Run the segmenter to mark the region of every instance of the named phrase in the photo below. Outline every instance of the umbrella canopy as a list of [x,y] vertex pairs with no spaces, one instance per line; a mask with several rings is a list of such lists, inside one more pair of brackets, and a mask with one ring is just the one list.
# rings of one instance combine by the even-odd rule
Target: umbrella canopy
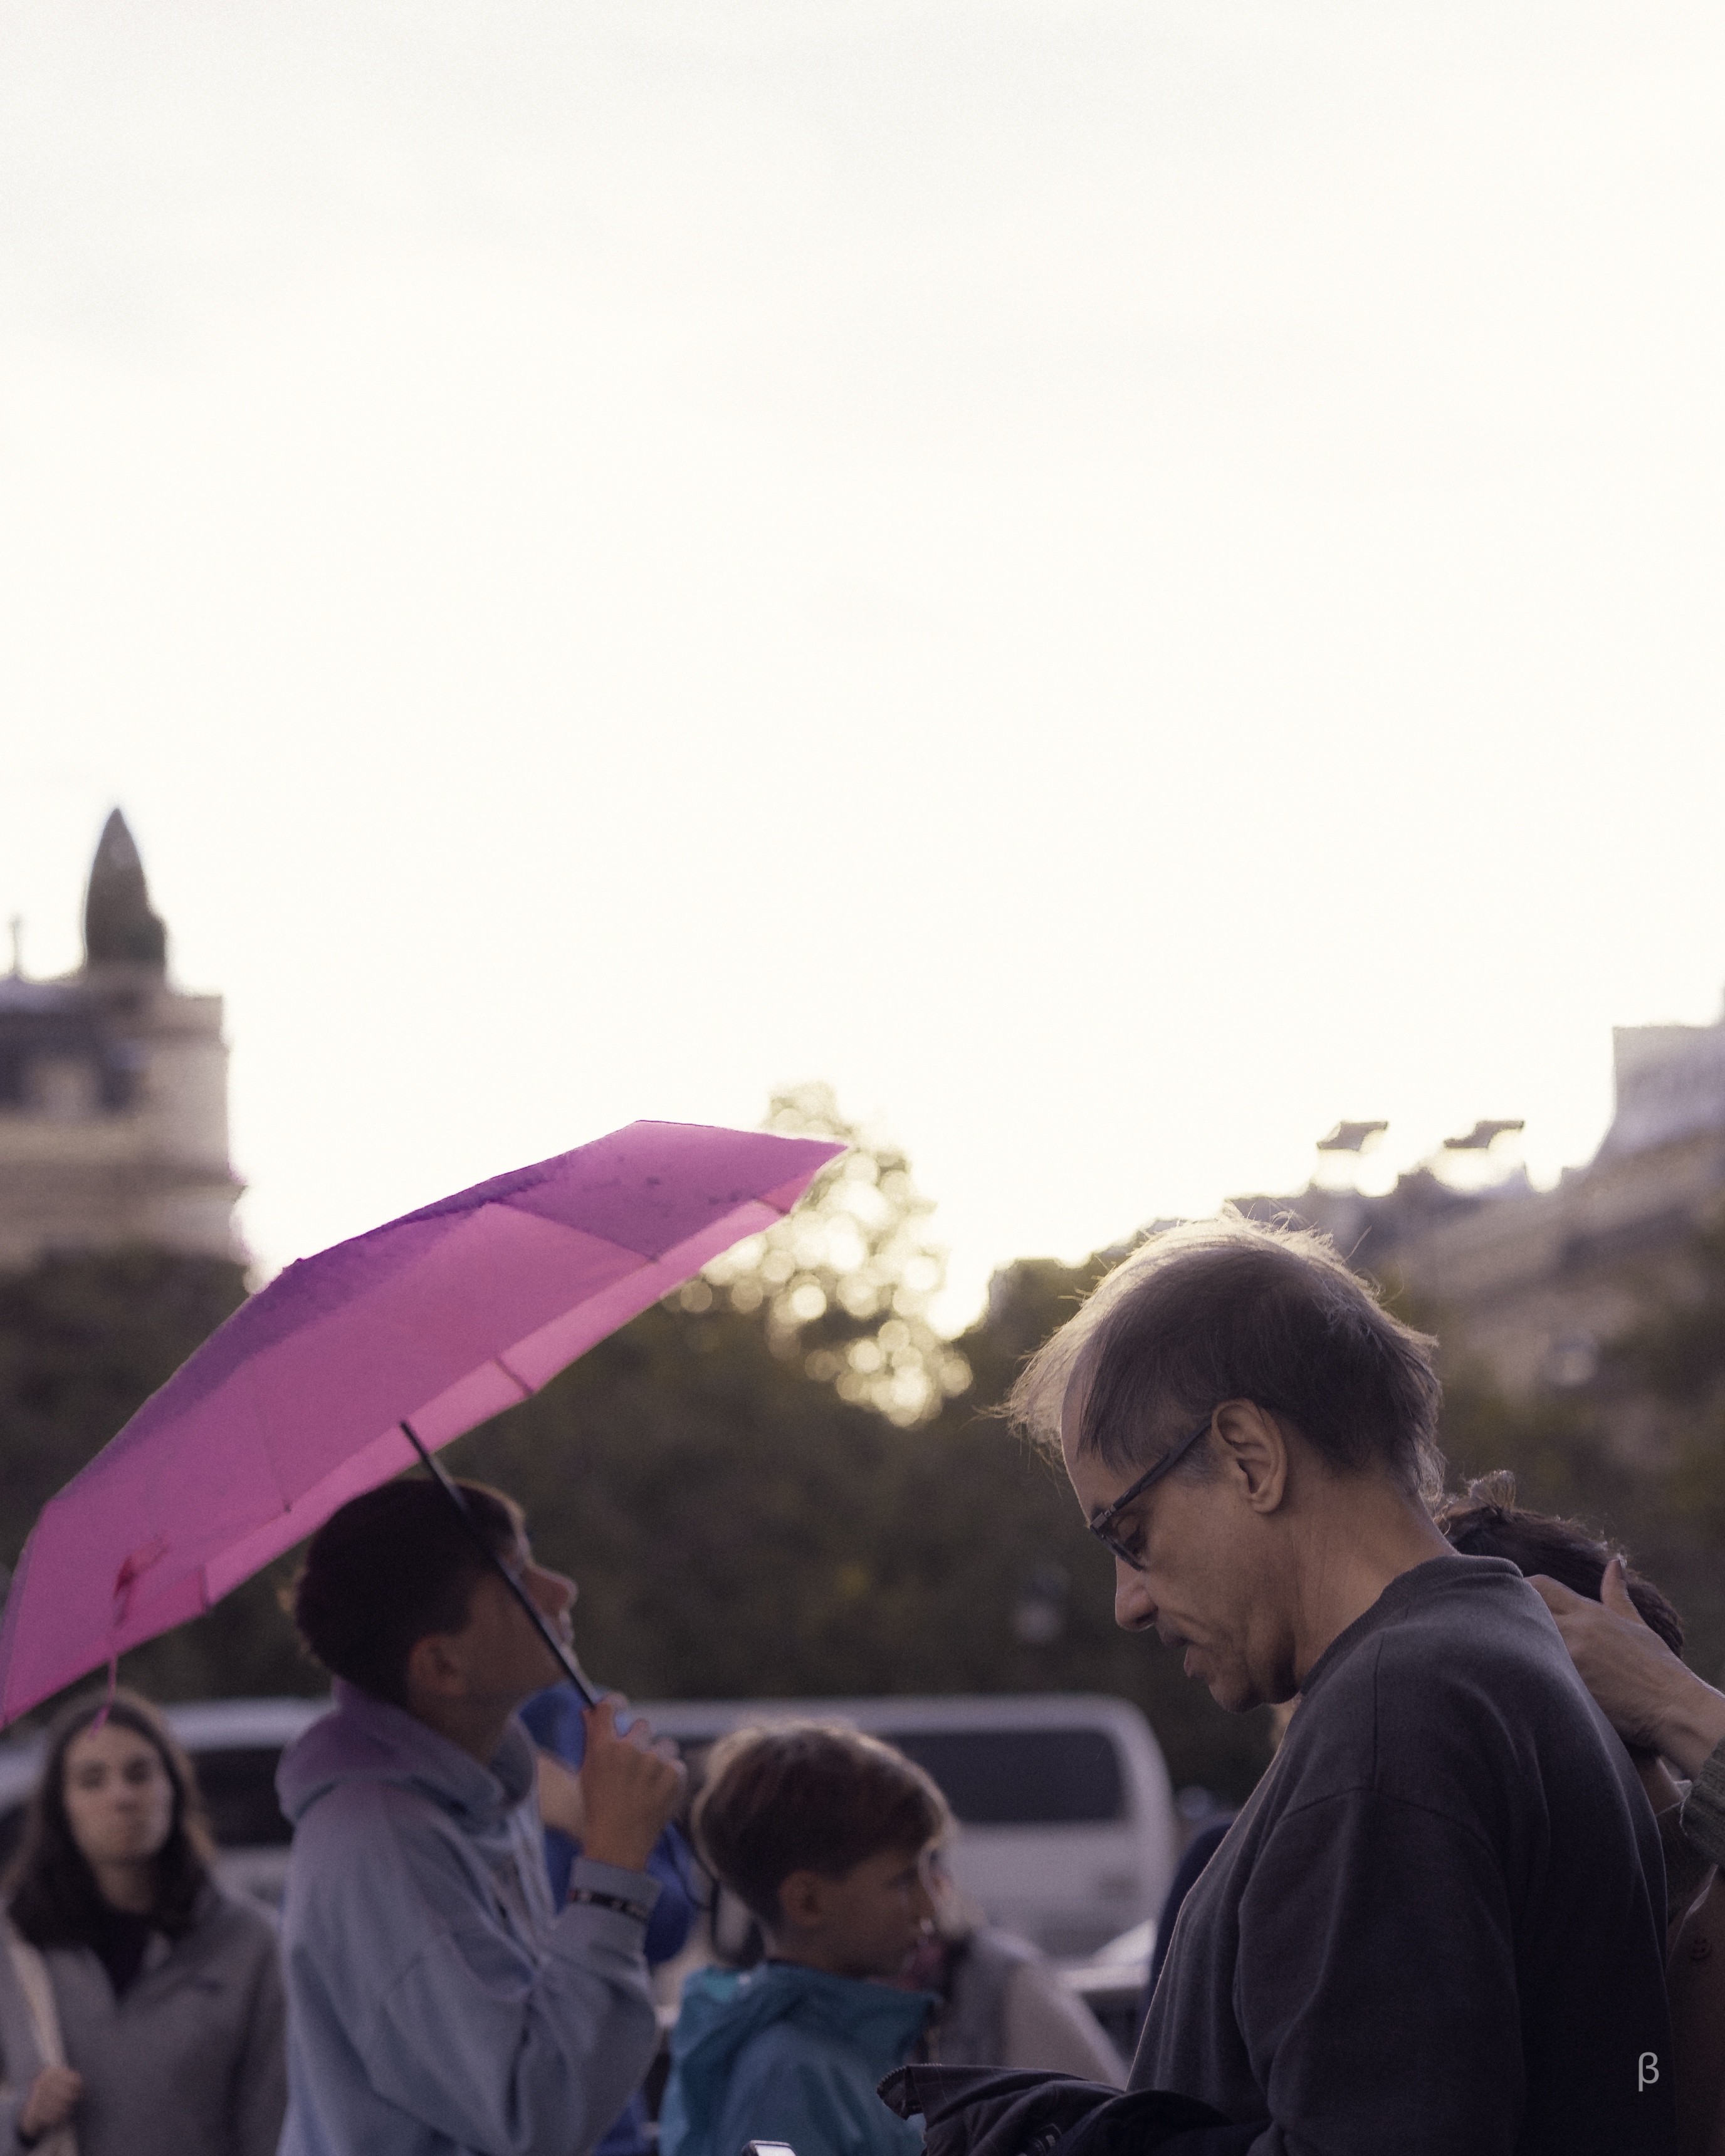
[[223,1324],[44,1511],[19,1560],[0,1631],[0,1725],[123,1651],[197,1614],[317,1527],[349,1498],[390,1478],[416,1459],[411,1433],[432,1450],[537,1390],[567,1364],[737,1240],[787,1214],[839,1144],[696,1126],[640,1122],[569,1152],[478,1185],[290,1266]]

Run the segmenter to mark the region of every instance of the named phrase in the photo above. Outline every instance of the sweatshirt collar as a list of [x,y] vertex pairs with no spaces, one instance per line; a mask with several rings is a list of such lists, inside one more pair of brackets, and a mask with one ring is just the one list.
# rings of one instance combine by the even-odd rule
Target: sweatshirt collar
[[1373,1604],[1334,1638],[1310,1668],[1301,1688],[1301,1700],[1307,1699],[1334,1666],[1377,1631],[1398,1620],[1412,1608],[1471,1584],[1503,1579],[1522,1581],[1519,1569],[1507,1560],[1449,1553],[1430,1558],[1392,1578]]
[[285,1756],[277,1784],[288,1816],[295,1820],[318,1796],[349,1780],[381,1780],[411,1785],[433,1798],[470,1832],[484,1833],[501,1825],[523,1802],[535,1786],[536,1764],[531,1741],[518,1721],[512,1718],[488,1767],[406,1711],[337,1678],[333,1687],[337,1711],[312,1726]]

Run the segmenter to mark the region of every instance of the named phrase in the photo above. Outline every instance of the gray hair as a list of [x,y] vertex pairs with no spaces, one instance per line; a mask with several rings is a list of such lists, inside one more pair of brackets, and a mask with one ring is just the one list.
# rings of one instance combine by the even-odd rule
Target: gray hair
[[[1336,1473],[1383,1471],[1411,1497],[1430,1502],[1441,1492],[1445,1467],[1436,1440],[1440,1388],[1431,1358],[1436,1343],[1384,1310],[1373,1287],[1352,1272],[1327,1238],[1309,1230],[1253,1223],[1230,1209],[1214,1219],[1189,1223],[1146,1240],[1101,1281],[1081,1308],[1030,1359],[1009,1397],[1009,1418],[1041,1445],[1057,1450],[1066,1417],[1076,1414],[1076,1446],[1116,1468],[1149,1466],[1195,1420],[1227,1399],[1248,1399],[1285,1419]],[[1210,1471],[1203,1447],[1185,1463],[1197,1475]]]

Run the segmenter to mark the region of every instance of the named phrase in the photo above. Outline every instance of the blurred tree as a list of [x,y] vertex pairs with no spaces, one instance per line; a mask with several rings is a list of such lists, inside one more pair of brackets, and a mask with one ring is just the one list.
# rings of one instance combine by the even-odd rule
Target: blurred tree
[[917,1193],[903,1152],[843,1118],[830,1086],[813,1081],[773,1096],[764,1127],[788,1136],[837,1137],[850,1149],[824,1170],[793,1214],[723,1255],[680,1292],[681,1307],[697,1313],[711,1306],[715,1290],[744,1315],[761,1312],[773,1351],[788,1358],[801,1355],[809,1374],[832,1384],[847,1402],[868,1405],[901,1428],[927,1421],[969,1385],[970,1373],[963,1354],[936,1332],[927,1313],[944,1282],[944,1254],[928,1241],[924,1228],[933,1203]]
[[1643,1282],[1640,1316],[1603,1353],[1596,1389],[1614,1425],[1635,1430],[1641,1450],[1660,1465],[1635,1478],[1639,1511],[1628,1512],[1625,1532],[1642,1534],[1648,1553],[1645,1568],[1667,1587],[1689,1626],[1688,1660],[1716,1683],[1725,1683],[1725,1212],[1692,1233],[1676,1266]]
[[0,1276],[0,1558],[12,1566],[42,1504],[101,1448],[142,1402],[245,1297],[243,1268],[225,1260],[134,1248],[110,1253],[49,1257],[27,1270]]
[[888,1645],[860,1620],[858,1556],[880,1541],[892,1507],[894,1429],[773,1353],[758,1315],[721,1308],[696,1313],[656,1306],[595,1348],[538,1395],[449,1449],[451,1468],[497,1482],[526,1505],[537,1550],[580,1580],[578,1640],[597,1675],[638,1695],[727,1696],[737,1692],[870,1689]]
[[1657,1435],[1673,1460],[1671,1496],[1677,1512],[1713,1544],[1725,1543],[1725,1214],[1691,1235],[1676,1281],[1645,1296],[1642,1316],[1606,1351],[1601,1376],[1612,1389],[1639,1394],[1651,1404]]
[[1645,1283],[1643,1317],[1601,1351],[1597,1374],[1583,1386],[1542,1388],[1525,1396],[1507,1395],[1440,1307],[1420,1305],[1394,1285],[1388,1300],[1400,1314],[1437,1336],[1445,1392],[1440,1436],[1454,1487],[1498,1469],[1513,1472],[1520,1504],[1577,1520],[1592,1533],[1619,1547],[1668,1594],[1685,1620],[1687,1661],[1711,1681],[1725,1682],[1725,1240],[1716,1229],[1697,1239],[1690,1296],[1674,1298],[1668,1279]]

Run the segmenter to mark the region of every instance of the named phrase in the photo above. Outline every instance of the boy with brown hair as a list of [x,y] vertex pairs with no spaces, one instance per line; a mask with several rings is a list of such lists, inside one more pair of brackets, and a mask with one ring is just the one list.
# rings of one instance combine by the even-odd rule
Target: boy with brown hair
[[768,1958],[753,1970],[703,1969],[685,1984],[661,2118],[661,2156],[736,2156],[751,2139],[787,2141],[800,2156],[916,2156],[922,2137],[878,2101],[876,2083],[910,2056],[937,1999],[894,1984],[932,1922],[931,1859],[952,1822],[942,1796],[926,1773],[890,1746],[845,1727],[795,1722],[734,1732],[716,1747],[694,1822],[708,1867],[755,1915],[767,1938]]
[[516,1712],[559,1671],[547,1643],[510,1590],[506,1570],[566,1640],[575,1584],[535,1560],[519,1507],[483,1485],[461,1483],[466,1518],[432,1481],[408,1477],[350,1500],[312,1537],[292,1604],[302,1640],[334,1679],[336,1706],[284,1753],[276,1788],[295,1834],[281,1922],[289,2003],[289,2107],[280,2150],[291,2156],[588,2156],[647,2072],[658,2037],[643,1942],[660,1887],[645,1863],[684,1785],[681,1765],[653,1750],[644,1723],[619,1733],[609,1699],[588,1712],[583,1767],[584,1844],[562,1909],[553,1907],[544,1860],[535,1749]]

